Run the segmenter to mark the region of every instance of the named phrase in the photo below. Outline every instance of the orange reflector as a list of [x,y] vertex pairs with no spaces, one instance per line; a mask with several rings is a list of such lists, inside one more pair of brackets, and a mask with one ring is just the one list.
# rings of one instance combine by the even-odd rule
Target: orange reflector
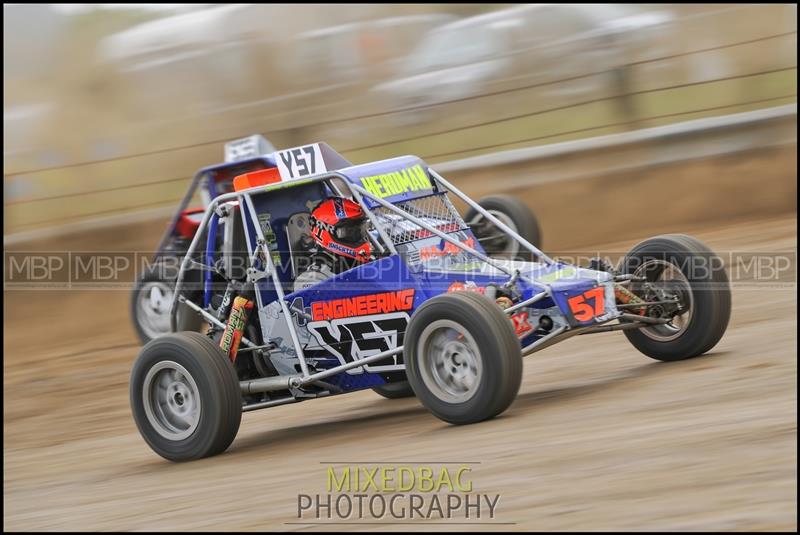
[[240,191],[248,188],[265,185],[282,181],[281,180],[280,174],[277,167],[275,168],[269,168],[240,175],[234,178],[233,185],[235,191]]

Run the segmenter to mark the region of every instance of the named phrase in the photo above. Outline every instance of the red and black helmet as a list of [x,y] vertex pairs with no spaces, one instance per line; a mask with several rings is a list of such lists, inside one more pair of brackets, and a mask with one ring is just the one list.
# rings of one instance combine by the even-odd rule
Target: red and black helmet
[[365,262],[369,260],[372,252],[372,248],[367,235],[366,215],[360,205],[348,199],[336,197],[322,201],[312,212],[310,220],[312,237],[318,245],[335,254]]

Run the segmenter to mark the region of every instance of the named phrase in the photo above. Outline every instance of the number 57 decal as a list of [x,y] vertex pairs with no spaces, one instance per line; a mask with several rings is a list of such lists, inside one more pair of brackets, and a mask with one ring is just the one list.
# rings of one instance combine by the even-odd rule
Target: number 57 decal
[[581,322],[590,320],[605,313],[604,290],[604,286],[597,286],[579,295],[569,298],[567,302],[574,317]]

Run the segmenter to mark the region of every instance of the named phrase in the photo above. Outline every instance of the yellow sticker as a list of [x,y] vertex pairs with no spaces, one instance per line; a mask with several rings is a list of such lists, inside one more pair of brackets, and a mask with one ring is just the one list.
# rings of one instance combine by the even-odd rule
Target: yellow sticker
[[401,170],[379,175],[365,177],[361,178],[361,182],[364,188],[371,194],[379,198],[383,198],[404,193],[423,190],[431,188],[431,183],[421,165],[417,165],[410,168],[406,168]]

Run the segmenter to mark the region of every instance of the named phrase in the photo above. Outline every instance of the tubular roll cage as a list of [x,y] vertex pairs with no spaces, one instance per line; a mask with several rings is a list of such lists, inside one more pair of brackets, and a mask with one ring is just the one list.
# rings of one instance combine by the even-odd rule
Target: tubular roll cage
[[[198,170],[194,175],[187,191],[181,201],[166,231],[163,235],[156,250],[155,259],[163,255],[164,249],[172,234],[182,213],[188,206],[202,180],[210,173],[223,169],[238,166],[260,163],[267,167],[273,166],[272,162],[264,156],[258,156],[230,163],[209,165]],[[216,196],[215,186],[211,178],[210,187],[211,191],[209,194],[212,198]]]
[[[394,244],[365,202],[365,196],[383,207],[409,220],[467,253],[476,257],[508,275],[510,281],[519,278],[545,288],[543,291],[504,310],[507,315],[553,295],[549,284],[526,277],[455,239],[421,219],[372,194],[362,187],[353,183],[340,171],[329,171],[303,178],[250,188],[217,196],[207,206],[202,220],[181,264],[170,309],[170,327],[173,332],[177,330],[177,312],[179,303],[183,303],[216,326],[224,328],[224,324],[212,314],[181,295],[184,274],[193,262],[192,257],[198,246],[204,230],[220,205],[227,202],[237,200],[240,208],[247,210],[256,234],[256,246],[249,256],[248,279],[255,283],[255,261],[261,257],[267,265],[262,274],[271,278],[297,354],[302,374],[298,375],[262,378],[262,381],[283,382],[285,387],[300,387],[340,373],[391,357],[403,351],[402,346],[310,375],[302,347],[279,279],[252,201],[252,195],[304,184],[329,181],[338,177],[346,185],[352,196],[362,207],[391,253],[398,254]],[[631,314],[623,314],[617,318],[620,324],[587,326],[572,329],[562,326],[522,349],[522,357],[575,335],[642,327],[642,317]],[[522,246],[550,266],[556,262],[455,187],[429,167],[428,173],[440,185],[488,219]],[[250,348],[258,349],[257,343],[242,337],[242,344]],[[258,308],[262,307],[260,292],[256,292]],[[333,191],[339,192],[335,185],[328,183]],[[242,217],[242,224],[246,226],[246,220]]]

